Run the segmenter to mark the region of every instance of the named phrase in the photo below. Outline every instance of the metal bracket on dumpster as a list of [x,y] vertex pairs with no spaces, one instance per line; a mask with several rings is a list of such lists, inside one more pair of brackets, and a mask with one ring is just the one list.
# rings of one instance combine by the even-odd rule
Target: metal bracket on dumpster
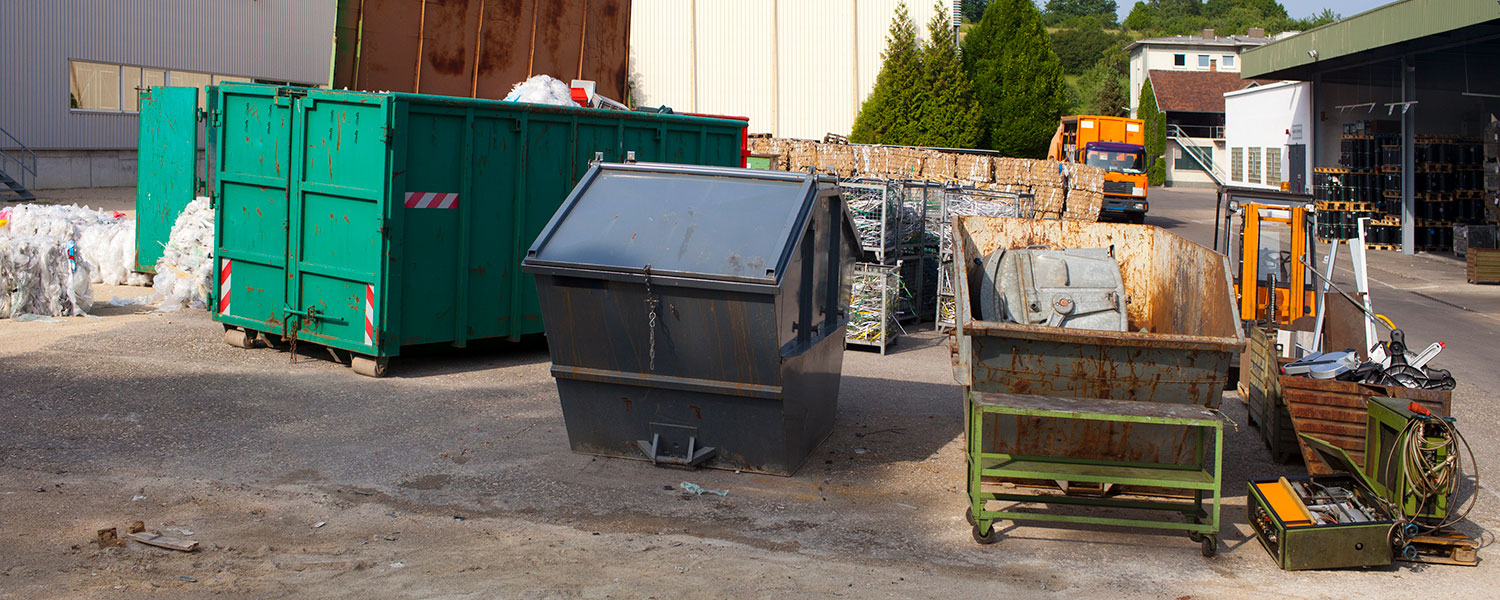
[[[696,467],[717,455],[717,449],[709,446],[699,447],[696,436],[697,428],[651,423],[652,433],[650,440],[637,440],[636,445],[653,463],[659,466]],[[686,451],[679,453],[667,453],[673,448],[679,448]],[[681,440],[685,437],[685,442],[673,443],[674,439]],[[668,437],[663,441],[663,433]]]

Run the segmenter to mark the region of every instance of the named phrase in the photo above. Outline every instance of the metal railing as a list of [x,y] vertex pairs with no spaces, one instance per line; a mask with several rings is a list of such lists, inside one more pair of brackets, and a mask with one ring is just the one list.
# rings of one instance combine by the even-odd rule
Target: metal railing
[[1225,127],[1217,125],[1213,126],[1203,125],[1189,125],[1169,124],[1168,128],[1174,128],[1179,131],[1184,132],[1183,137],[1215,139],[1223,139]]
[[1167,135],[1181,147],[1186,154],[1190,157],[1219,185],[1225,185],[1226,178],[1215,166],[1211,152],[1207,153],[1189,140],[1195,137],[1188,134],[1181,126],[1170,123],[1167,127]]
[[[33,181],[37,175],[37,156],[32,150],[3,128],[0,128],[0,132],[14,147],[14,152],[6,150],[7,144],[0,140],[0,173],[10,174],[23,189],[27,187],[26,174],[30,174]],[[9,162],[15,162],[19,168],[13,173],[9,167]]]

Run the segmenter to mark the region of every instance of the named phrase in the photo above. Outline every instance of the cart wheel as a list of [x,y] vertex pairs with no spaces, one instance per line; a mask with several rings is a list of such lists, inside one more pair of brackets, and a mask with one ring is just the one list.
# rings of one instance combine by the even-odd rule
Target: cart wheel
[[1201,547],[1201,552],[1204,557],[1212,557],[1216,555],[1217,549],[1217,541],[1215,536],[1202,536]]
[[988,545],[996,543],[999,539],[992,522],[987,532],[981,533],[980,527],[977,524],[973,526],[971,532],[974,540],[981,545]]
[[1189,535],[1190,540],[1194,542],[1201,542],[1205,539],[1202,533],[1196,532],[1190,532]]
[[972,507],[968,507],[970,508],[966,508],[965,517],[968,523],[972,526],[978,525],[974,515]]
[[227,344],[238,348],[249,349],[254,347],[256,338],[253,332],[249,332],[245,330],[236,328],[226,328],[224,335],[224,339]]
[[355,355],[351,361],[351,367],[357,373],[365,376],[379,378],[385,376],[387,372],[389,357],[371,357],[360,355]]

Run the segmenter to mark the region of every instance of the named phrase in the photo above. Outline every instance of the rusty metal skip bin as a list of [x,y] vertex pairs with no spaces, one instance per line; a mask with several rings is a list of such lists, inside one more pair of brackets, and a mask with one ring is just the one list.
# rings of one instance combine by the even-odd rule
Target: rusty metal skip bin
[[[1233,357],[1245,343],[1234,309],[1229,266],[1226,257],[1159,228],[1134,225],[959,216],[953,234],[957,255],[956,268],[957,325],[952,342],[954,376],[966,391],[1188,404],[1217,409]],[[981,319],[974,300],[982,266],[976,262],[997,249],[1017,249],[1030,247],[1104,249],[1119,262],[1124,286],[1128,326],[1125,331],[1069,329]],[[1141,424],[1127,425],[1038,420],[1031,422],[998,419],[984,425],[992,452],[1160,464],[1193,464],[1200,455],[1196,435],[1181,427]]]

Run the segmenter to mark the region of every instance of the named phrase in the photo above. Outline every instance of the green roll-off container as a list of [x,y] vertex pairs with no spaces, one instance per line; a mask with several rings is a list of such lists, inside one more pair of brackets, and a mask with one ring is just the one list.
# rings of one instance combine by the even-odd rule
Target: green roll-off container
[[356,372],[382,376],[388,359],[410,345],[444,343],[460,346],[479,338],[516,338],[544,331],[533,279],[518,269],[526,250],[595,158],[739,167],[743,121],[395,93],[371,93],[246,84],[220,85],[209,117],[216,135],[214,196],[217,209],[213,317],[225,325],[227,342],[247,347],[263,333],[271,343],[294,339],[349,351]]

